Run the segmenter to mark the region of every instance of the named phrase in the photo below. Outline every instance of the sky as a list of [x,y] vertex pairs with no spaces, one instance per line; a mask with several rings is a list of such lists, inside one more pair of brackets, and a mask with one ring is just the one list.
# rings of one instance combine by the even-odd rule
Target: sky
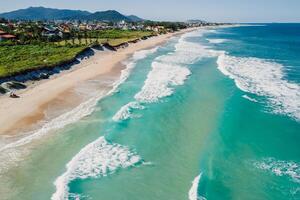
[[107,10],[116,10],[126,15],[133,14],[145,19],[154,20],[177,21],[184,21],[190,19],[200,19],[212,22],[300,22],[300,0],[153,0],[149,1],[143,0],[0,0],[0,13],[33,6],[41,6],[53,8],[75,9],[91,11],[91,12]]

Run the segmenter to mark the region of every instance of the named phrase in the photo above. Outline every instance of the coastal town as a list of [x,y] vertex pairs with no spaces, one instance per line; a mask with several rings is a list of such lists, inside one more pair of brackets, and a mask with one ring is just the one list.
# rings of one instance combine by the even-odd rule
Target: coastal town
[[78,20],[66,21],[61,20],[51,21],[36,21],[14,20],[7,20],[3,18],[0,18],[0,41],[13,41],[23,43],[30,42],[30,40],[34,40],[39,39],[43,41],[56,41],[73,38],[75,33],[90,36],[88,35],[91,31],[110,30],[114,30],[147,31],[151,31],[155,34],[160,34],[169,32],[173,32],[177,30],[192,27],[215,25],[215,23],[209,23],[202,21],[196,20],[192,20],[189,22],[153,22],[149,21],[133,22],[129,22],[122,20],[117,22],[103,21],[82,21]]
[[145,40],[151,37],[163,34],[172,33],[180,30],[195,27],[218,25],[198,20],[193,20],[185,22],[158,22],[141,20],[139,21],[131,21],[121,20],[119,21],[95,20],[11,20],[0,18],[0,81],[0,94],[5,94],[9,93],[12,98],[19,97],[13,91],[26,88],[26,82],[47,79],[51,76],[60,72],[71,68],[71,66],[79,62],[78,58],[83,55],[92,48],[104,48],[115,51],[121,48],[125,48],[131,43],[135,43],[141,40]]

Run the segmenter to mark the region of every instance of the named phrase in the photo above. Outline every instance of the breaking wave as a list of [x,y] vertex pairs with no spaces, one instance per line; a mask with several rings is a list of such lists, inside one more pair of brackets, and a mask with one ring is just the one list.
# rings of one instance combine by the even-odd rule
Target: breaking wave
[[238,88],[246,92],[252,93],[261,96],[266,96],[274,113],[285,114],[297,120],[300,120],[300,86],[295,83],[291,83],[284,79],[283,66],[277,63],[261,59],[251,57],[247,58],[231,56],[223,54],[218,57],[218,68],[221,72],[229,77],[234,80]]
[[127,168],[133,166],[137,166],[143,162],[140,156],[130,150],[128,147],[106,141],[103,136],[84,147],[78,154],[74,156],[70,162],[66,166],[67,171],[55,180],[54,184],[56,188],[56,192],[52,196],[51,200],[61,200],[68,199],[70,195],[78,195],[76,194],[69,194],[68,184],[72,181],[76,179],[97,178],[106,176],[114,173],[118,170],[122,168]]
[[203,46],[192,42],[188,42],[187,39],[191,37],[201,36],[203,33],[203,31],[197,31],[185,34],[180,38],[175,46],[175,51],[171,53],[157,57],[152,63],[152,69],[149,73],[140,92],[139,92],[134,96],[137,101],[149,103],[150,102],[155,102],[164,97],[172,95],[176,86],[183,85],[185,81],[191,73],[191,72],[187,66],[194,63],[200,59],[211,55]]
[[132,117],[132,111],[135,109],[144,109],[144,105],[143,107],[140,103],[136,102],[131,102],[125,105],[113,116],[113,120],[116,121],[120,121],[128,119]]
[[148,75],[143,87],[141,91],[135,95],[135,99],[141,102],[148,102],[146,103],[158,101],[159,99],[163,97],[170,96],[173,92],[174,88],[172,87],[184,84],[184,82],[190,74],[191,74],[189,69],[188,68],[177,65],[172,65],[164,63],[154,61],[152,64],[152,69]]
[[188,38],[195,37],[200,37],[206,31],[203,30],[187,33],[180,37],[178,41],[175,46],[175,51],[165,55],[159,56],[152,62],[151,67],[151,71],[149,72],[142,88],[134,97],[136,101],[135,101],[123,106],[115,115],[112,120],[119,121],[125,120],[131,117],[132,110],[137,108],[140,109],[141,104],[145,103],[149,103],[156,102],[161,98],[169,96],[173,94],[176,86],[183,85],[185,81],[191,73],[187,65],[192,64],[204,57],[209,57],[218,55],[216,51],[207,48],[199,44],[188,41]]
[[126,68],[122,70],[119,80],[114,83],[114,86],[112,91],[110,92],[112,93],[116,91],[119,86],[127,80],[131,72],[134,68],[136,66],[136,62],[139,60],[146,58],[149,54],[155,53],[158,49],[160,47],[156,47],[151,49],[146,50],[142,50],[135,52],[131,58],[125,63],[124,63],[126,66]]
[[200,175],[196,176],[192,182],[192,186],[189,191],[188,196],[189,196],[189,200],[206,200],[206,198],[202,196],[201,197],[198,193],[198,189],[200,182],[202,174],[202,172]]

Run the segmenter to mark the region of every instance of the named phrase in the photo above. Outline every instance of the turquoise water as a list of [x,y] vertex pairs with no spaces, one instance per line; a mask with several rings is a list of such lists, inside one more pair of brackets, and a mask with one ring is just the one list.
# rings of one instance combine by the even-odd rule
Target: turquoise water
[[[296,199],[300,199],[300,123],[300,91],[299,87],[300,45],[300,24],[269,24],[262,26],[248,26],[197,31],[173,38],[166,44],[157,48],[138,52],[128,61],[127,68],[123,72],[121,85],[109,95],[100,100],[99,96],[71,114],[75,119],[61,129],[48,132],[17,147],[11,147],[1,151],[7,156],[1,169],[0,192],[3,199],[131,199],[175,199]],[[70,120],[70,116],[65,116],[51,125],[65,120]]]

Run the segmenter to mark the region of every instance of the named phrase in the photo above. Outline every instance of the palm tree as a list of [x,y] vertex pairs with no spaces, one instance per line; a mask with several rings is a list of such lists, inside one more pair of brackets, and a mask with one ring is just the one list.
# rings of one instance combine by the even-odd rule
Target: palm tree
[[81,38],[81,34],[82,33],[78,32],[77,33],[78,37],[77,35],[79,41],[79,45],[83,44],[82,43]]
[[91,32],[88,32],[88,34],[90,45],[92,42],[92,36]]
[[85,44],[88,45],[88,38],[87,40],[88,35],[86,31],[84,33],[85,40]]

